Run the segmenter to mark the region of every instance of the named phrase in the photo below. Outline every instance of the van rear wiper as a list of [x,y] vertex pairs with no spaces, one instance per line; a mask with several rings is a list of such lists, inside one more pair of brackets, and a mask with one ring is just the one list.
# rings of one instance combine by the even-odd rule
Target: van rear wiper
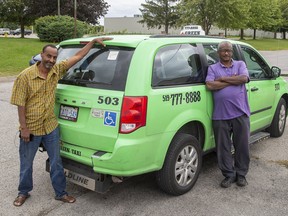
[[77,82],[81,84],[99,84],[106,85],[110,85],[110,83],[104,82],[95,81],[91,80],[79,79],[77,79]]
[[83,86],[86,86],[90,84],[96,84],[107,85],[111,85],[111,83],[102,82],[94,81],[79,79],[73,79],[69,80],[63,79],[59,81],[59,83],[66,84],[71,84]]

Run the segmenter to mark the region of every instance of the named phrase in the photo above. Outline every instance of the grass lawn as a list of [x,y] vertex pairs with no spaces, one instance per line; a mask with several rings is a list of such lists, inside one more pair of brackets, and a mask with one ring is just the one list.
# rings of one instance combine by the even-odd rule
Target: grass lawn
[[[0,77],[7,76],[14,76],[20,73],[24,69],[28,66],[28,63],[32,56],[41,52],[42,47],[46,44],[46,42],[42,42],[38,39],[26,38],[9,38],[0,37],[0,56],[1,62],[0,73]],[[258,39],[254,40],[246,37],[243,41],[250,44],[259,50],[288,50],[288,40],[272,39]],[[238,39],[237,37],[233,39]]]
[[242,41],[247,43],[251,45],[258,50],[263,51],[267,51],[284,50],[288,50],[288,40],[276,39],[255,39],[257,40],[249,39],[244,39],[246,40],[242,40]]
[[19,74],[22,70],[29,66],[29,61],[32,56],[41,52],[42,48],[45,44],[48,44],[46,42],[42,42],[41,43],[39,39],[23,38],[7,38],[1,37],[0,40],[0,55],[1,63],[0,72],[0,76],[11,76]]

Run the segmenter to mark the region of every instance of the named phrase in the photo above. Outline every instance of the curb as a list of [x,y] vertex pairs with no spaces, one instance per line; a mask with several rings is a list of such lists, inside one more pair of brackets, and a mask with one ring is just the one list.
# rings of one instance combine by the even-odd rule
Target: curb
[[0,83],[3,82],[10,82],[15,80],[16,78],[16,76],[9,76],[5,77],[0,77]]

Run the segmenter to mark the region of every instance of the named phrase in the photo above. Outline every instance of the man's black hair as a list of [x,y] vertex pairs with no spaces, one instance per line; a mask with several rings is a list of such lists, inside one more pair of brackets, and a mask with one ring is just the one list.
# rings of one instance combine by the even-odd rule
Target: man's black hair
[[48,44],[44,46],[42,50],[42,53],[44,53],[47,47],[48,48],[49,47],[57,49],[58,48],[54,45],[52,44]]

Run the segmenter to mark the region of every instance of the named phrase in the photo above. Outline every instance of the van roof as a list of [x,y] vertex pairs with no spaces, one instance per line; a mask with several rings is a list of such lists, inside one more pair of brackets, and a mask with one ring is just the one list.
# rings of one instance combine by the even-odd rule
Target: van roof
[[251,45],[242,42],[216,36],[209,36],[205,35],[199,36],[200,35],[195,36],[191,35],[104,35],[102,36],[88,37],[72,39],[67,40],[60,42],[60,46],[74,45],[84,43],[86,43],[97,37],[109,37],[113,38],[113,40],[105,41],[105,44],[115,46],[122,46],[135,48],[136,47],[142,42],[146,41],[150,41],[154,43],[163,44],[167,44],[167,40],[171,41],[171,43],[181,43],[185,42],[196,43],[200,42],[203,43],[218,43],[224,40],[228,40],[229,41],[233,44],[245,44],[249,46]]

